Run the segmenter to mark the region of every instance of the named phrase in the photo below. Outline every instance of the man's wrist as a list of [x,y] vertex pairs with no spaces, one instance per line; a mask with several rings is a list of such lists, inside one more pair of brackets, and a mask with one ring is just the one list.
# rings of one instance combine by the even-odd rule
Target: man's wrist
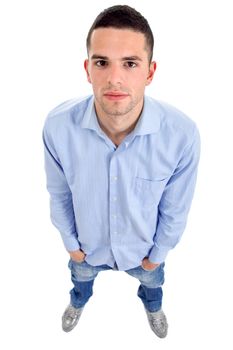
[[79,262],[85,261],[84,260],[86,255],[80,248],[79,250],[73,251],[69,251],[70,256],[72,260]]
[[149,260],[150,259],[146,257],[146,259],[145,257],[142,261],[142,267],[147,270],[151,270],[156,269],[159,265],[159,263],[154,263]]

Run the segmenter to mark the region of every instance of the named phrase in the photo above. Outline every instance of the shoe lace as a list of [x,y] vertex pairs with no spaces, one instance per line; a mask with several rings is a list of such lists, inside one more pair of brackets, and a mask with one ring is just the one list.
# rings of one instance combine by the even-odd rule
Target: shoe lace
[[156,329],[163,330],[165,328],[166,324],[166,319],[163,318],[165,317],[160,317],[160,315],[156,315],[151,316],[151,322],[154,328],[155,327]]
[[70,304],[68,311],[68,317],[73,319],[77,316],[78,312],[78,310],[72,306]]

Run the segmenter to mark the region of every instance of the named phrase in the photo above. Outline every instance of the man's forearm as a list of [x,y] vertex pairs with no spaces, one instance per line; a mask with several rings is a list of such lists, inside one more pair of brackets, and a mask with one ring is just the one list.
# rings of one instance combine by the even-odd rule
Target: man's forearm
[[51,220],[54,225],[59,231],[66,249],[70,251],[80,250],[80,246],[78,240],[78,236],[76,230],[72,201],[71,195],[63,194],[56,195],[52,194],[50,200],[50,206]]

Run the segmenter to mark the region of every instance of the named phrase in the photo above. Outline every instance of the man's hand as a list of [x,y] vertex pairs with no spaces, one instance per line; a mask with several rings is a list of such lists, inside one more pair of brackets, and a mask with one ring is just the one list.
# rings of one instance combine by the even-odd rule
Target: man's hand
[[155,263],[149,262],[151,261],[147,258],[145,258],[142,260],[142,264],[141,264],[144,269],[150,271],[148,270],[153,270],[157,268],[160,264],[159,263]]
[[71,252],[69,251],[70,256],[73,261],[79,262],[79,263],[84,261],[86,255],[82,250],[79,250]]

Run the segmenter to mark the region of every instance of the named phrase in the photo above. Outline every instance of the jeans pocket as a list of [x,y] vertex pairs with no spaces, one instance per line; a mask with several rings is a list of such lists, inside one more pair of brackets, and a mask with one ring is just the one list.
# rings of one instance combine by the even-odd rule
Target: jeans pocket
[[70,258],[68,263],[68,267],[71,269],[74,267],[72,266],[79,265],[80,265],[84,263],[86,261],[84,260],[79,262],[74,260],[71,258]]
[[146,272],[152,272],[156,270],[158,268],[156,267],[152,270],[148,270],[146,269],[142,266],[141,265],[141,269]]

